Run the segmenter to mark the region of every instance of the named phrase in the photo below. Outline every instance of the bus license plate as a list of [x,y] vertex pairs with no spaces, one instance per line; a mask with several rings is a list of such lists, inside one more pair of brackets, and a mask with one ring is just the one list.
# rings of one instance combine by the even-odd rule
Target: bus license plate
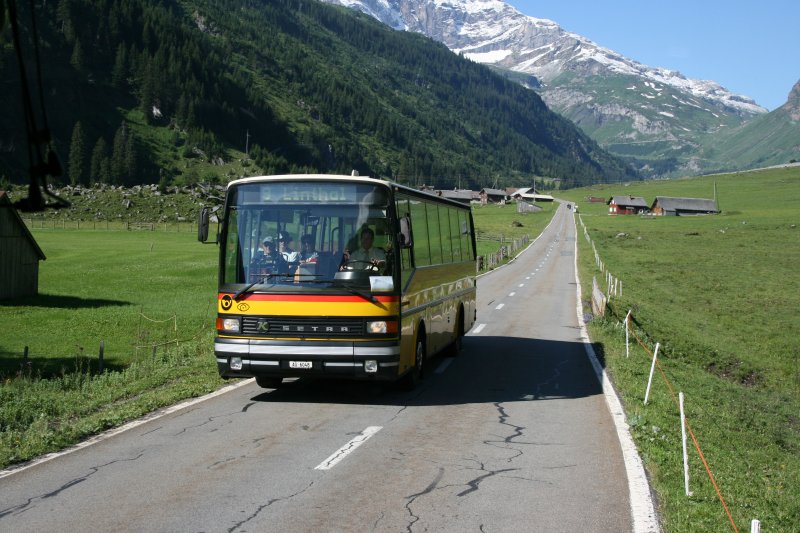
[[293,369],[312,369],[313,366],[311,361],[290,361],[289,363],[289,367]]

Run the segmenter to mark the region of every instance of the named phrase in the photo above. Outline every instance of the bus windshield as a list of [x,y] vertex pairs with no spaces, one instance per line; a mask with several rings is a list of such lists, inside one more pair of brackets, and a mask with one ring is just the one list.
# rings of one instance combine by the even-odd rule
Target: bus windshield
[[236,184],[228,192],[221,250],[221,284],[238,293],[252,292],[321,291],[319,290],[387,292],[398,286],[395,280],[394,231],[389,221],[390,193],[388,186],[339,180],[324,181],[273,181]]

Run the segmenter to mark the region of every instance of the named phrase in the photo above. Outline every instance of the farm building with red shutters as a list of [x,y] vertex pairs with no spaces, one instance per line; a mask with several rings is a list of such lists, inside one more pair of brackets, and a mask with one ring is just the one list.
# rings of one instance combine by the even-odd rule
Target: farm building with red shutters
[[613,196],[607,203],[609,207],[609,215],[622,215],[643,214],[649,212],[650,208],[645,199],[641,197],[625,196]]

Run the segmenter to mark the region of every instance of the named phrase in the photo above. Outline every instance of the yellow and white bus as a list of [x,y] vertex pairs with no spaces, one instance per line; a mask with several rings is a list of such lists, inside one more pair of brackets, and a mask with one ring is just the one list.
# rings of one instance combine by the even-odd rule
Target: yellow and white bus
[[[229,183],[216,239],[220,245],[217,332],[214,345],[219,374],[225,378],[252,377],[264,388],[277,388],[285,377],[331,377],[349,379],[400,380],[412,387],[424,376],[427,358],[444,350],[458,353],[463,335],[473,326],[476,316],[476,259],[474,225],[469,206],[390,182],[366,177],[329,175],[288,175],[244,178]],[[209,209],[201,210],[198,239],[208,241]],[[358,250],[372,239],[372,249]]]

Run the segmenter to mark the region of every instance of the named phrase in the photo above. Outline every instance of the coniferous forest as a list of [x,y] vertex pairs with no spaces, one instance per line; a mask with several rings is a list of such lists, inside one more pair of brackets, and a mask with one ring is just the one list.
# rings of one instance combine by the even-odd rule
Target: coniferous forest
[[[561,187],[636,179],[635,173],[546,106],[534,93],[420,35],[395,31],[362,14],[309,0],[67,0],[27,3],[16,1],[21,47],[32,101],[41,115],[41,101],[64,174],[50,181],[75,184],[182,184],[200,181],[225,182],[238,176],[295,172],[358,173],[414,184],[429,184],[439,188],[530,185],[535,176],[560,180]],[[27,181],[29,165],[20,72],[8,17],[1,32],[0,69],[2,108],[0,115],[0,180],[17,184]],[[41,87],[36,78],[36,49],[40,60]]]

